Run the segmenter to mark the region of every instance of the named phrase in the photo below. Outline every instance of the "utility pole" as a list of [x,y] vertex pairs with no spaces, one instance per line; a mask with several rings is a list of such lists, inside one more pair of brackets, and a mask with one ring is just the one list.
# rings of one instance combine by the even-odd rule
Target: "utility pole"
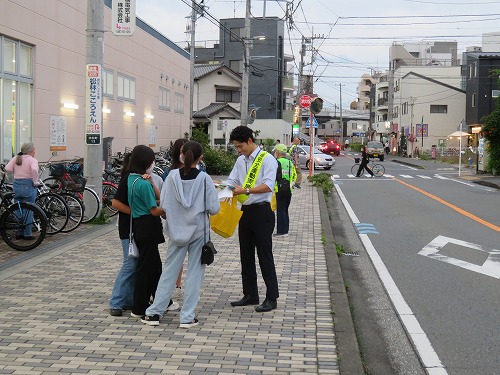
[[415,99],[414,97],[410,97],[411,115],[411,157],[413,157],[414,149],[414,143],[415,139],[413,123],[414,114],[413,113]]
[[241,104],[240,108],[241,116],[241,125],[246,126],[248,125],[248,109],[249,87],[249,80],[250,50],[250,28],[251,6],[251,0],[246,0],[245,29],[244,27],[243,46],[244,50],[243,54],[244,70],[243,68],[242,81]]
[[190,138],[192,134],[193,123],[194,97],[194,76],[195,54],[195,29],[196,25],[197,15],[203,16],[204,4],[204,0],[201,0],[200,4],[197,4],[195,0],[192,0],[191,24],[190,29],[190,110],[189,133]]
[[[86,42],[86,64],[95,64],[103,67],[104,31],[104,2],[101,0],[87,0],[87,19]],[[93,188],[101,199],[102,193],[102,186],[103,152],[102,139],[98,144],[86,144],[84,159],[84,171],[88,186]],[[95,110],[98,117],[102,119],[102,106],[98,106]],[[87,102],[84,110],[89,111]],[[102,120],[101,123],[101,135],[103,134],[102,129]],[[103,94],[99,92],[99,97]]]
[[303,90],[302,84],[303,80],[304,57],[305,55],[305,38],[302,34],[302,42],[301,46],[300,55],[301,56],[299,69],[298,88],[298,94],[301,94]]
[[341,83],[339,84],[340,88],[340,108],[339,106],[340,114],[340,143],[339,141],[341,148],[344,143],[343,136],[344,132],[343,131],[343,126],[342,107],[342,85]]
[[194,92],[194,76],[195,54],[195,37],[196,15],[196,11],[197,5],[195,1],[193,0],[192,3],[191,21],[190,50],[190,97],[189,120],[189,139],[192,135],[193,122]]

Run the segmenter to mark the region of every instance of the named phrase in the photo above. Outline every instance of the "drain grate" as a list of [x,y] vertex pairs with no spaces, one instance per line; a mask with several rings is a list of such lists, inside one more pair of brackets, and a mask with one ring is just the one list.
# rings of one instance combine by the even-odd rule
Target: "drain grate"
[[353,251],[349,252],[345,252],[342,254],[346,256],[359,257],[359,252]]

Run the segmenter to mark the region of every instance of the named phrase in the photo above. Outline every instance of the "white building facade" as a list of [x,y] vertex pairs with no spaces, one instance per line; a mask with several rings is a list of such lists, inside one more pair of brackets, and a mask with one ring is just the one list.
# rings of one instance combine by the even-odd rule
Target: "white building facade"
[[[41,161],[47,160],[54,150],[58,151],[57,159],[71,159],[85,154],[85,79],[86,55],[87,2],[76,0],[50,0],[31,2],[28,8],[23,0],[3,0],[0,15],[0,132],[2,161],[7,161],[19,151],[23,142],[33,141],[37,149],[37,158]],[[189,65],[189,54],[138,18],[134,36],[114,36],[111,32],[111,0],[104,0],[104,57],[102,82],[103,112],[103,138],[113,137],[113,152],[140,144],[150,145],[156,151],[161,146],[166,146],[189,131],[189,96],[190,88]],[[56,127],[57,136],[53,136]]]
[[398,130],[399,136],[406,140],[406,155],[415,155],[418,150],[428,150],[434,145],[444,147],[450,134],[454,132],[465,117],[465,91],[461,89],[460,66],[446,67],[427,67],[405,66],[398,69],[394,72],[395,89],[394,93],[393,124]]

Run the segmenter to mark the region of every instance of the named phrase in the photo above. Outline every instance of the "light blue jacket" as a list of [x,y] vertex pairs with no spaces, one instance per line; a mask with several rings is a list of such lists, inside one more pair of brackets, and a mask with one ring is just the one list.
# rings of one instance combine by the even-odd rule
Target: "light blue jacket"
[[180,176],[180,169],[175,169],[170,171],[162,187],[160,198],[160,205],[166,213],[166,220],[165,231],[170,240],[174,242],[177,246],[184,246],[204,235],[204,225],[206,226],[207,236],[210,229],[210,224],[208,220],[208,216],[205,212],[204,189],[206,190],[206,210],[209,214],[213,215],[219,212],[220,206],[217,192],[212,179],[204,172],[200,172],[196,178],[192,180],[182,180]]

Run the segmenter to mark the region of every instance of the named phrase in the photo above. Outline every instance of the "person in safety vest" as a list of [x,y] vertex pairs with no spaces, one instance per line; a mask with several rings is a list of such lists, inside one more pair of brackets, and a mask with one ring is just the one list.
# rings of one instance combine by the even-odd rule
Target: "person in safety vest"
[[281,237],[288,236],[289,228],[289,210],[292,194],[292,185],[297,176],[295,168],[291,160],[287,159],[287,147],[283,143],[276,146],[275,155],[279,164],[276,179],[276,183],[275,187],[277,207],[276,211],[277,219],[277,229],[275,237]]
[[297,145],[299,145],[300,141],[298,137],[294,137],[293,142],[293,143],[289,149],[288,152],[293,163],[295,167],[297,175],[297,178],[294,184],[295,189],[296,188],[301,189],[302,174],[298,155],[298,150]]
[[[227,185],[234,186],[233,193],[241,204],[243,213],[239,223],[238,233],[240,246],[240,258],[242,270],[243,297],[236,301],[231,302],[232,306],[260,305],[255,307],[256,312],[267,312],[277,308],[277,301],[279,294],[276,272],[272,250],[272,238],[275,222],[275,215],[271,208],[270,203],[275,184],[278,165],[276,160],[272,155],[261,149],[254,142],[254,137],[252,129],[246,126],[237,126],[230,134],[230,140],[240,155],[237,160],[227,180]],[[259,265],[267,288],[266,297],[263,303],[259,305],[259,299],[255,255],[255,248],[259,259]]]

